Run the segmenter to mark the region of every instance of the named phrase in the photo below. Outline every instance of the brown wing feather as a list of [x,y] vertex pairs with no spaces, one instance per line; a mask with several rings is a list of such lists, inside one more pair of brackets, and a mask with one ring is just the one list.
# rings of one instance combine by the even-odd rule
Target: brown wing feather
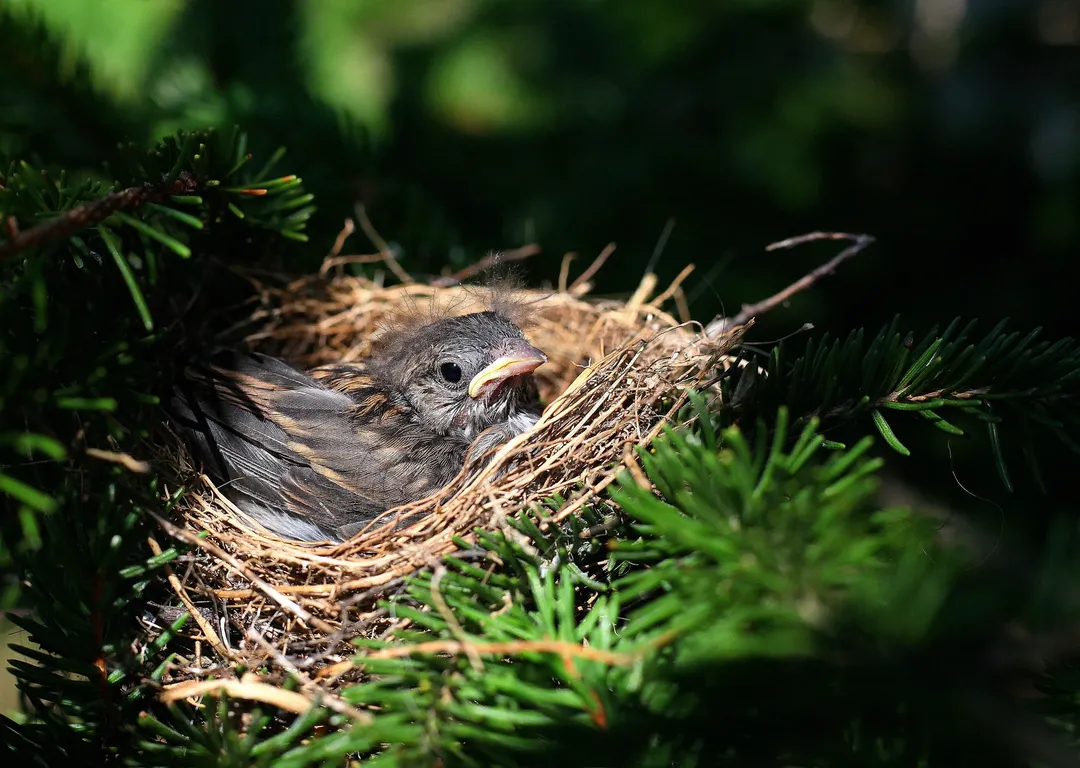
[[293,538],[333,538],[342,525],[354,526],[395,505],[420,498],[451,479],[461,465],[463,448],[447,441],[436,441],[412,419],[406,405],[379,391],[361,366],[325,366],[306,375],[278,361],[261,355],[231,355],[208,367],[190,368],[172,403],[178,424],[190,435],[197,450],[241,506],[268,527]]
[[398,405],[383,388],[379,387],[370,372],[368,365],[363,362],[322,365],[307,371],[313,379],[329,389],[349,396],[356,404],[355,415],[360,416],[376,415],[386,411],[388,415],[398,410]]

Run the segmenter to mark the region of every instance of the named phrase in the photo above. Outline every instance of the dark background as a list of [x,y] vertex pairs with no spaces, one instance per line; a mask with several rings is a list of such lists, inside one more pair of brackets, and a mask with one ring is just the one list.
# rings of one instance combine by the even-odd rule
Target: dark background
[[[247,131],[258,159],[287,146],[281,169],[300,174],[319,205],[306,254],[291,269],[314,270],[358,200],[414,273],[435,272],[535,240],[545,251],[526,264],[530,282],[554,281],[564,252],[577,251],[579,271],[611,240],[620,246],[598,278],[598,293],[617,294],[632,290],[651,263],[664,283],[691,261],[698,266],[688,285],[694,316],[702,320],[775,292],[833,254],[833,245],[766,254],[769,242],[816,229],[871,233],[878,243],[837,274],[760,321],[754,340],[772,340],[813,322],[815,334],[877,329],[899,313],[917,337],[957,316],[983,319],[985,329],[1007,316],[1021,332],[1042,324],[1051,338],[1076,334],[1073,269],[1080,241],[1080,6],[1073,0],[742,0],[324,0],[302,3],[285,0],[6,0],[5,47],[0,71],[0,152],[74,170],[96,168],[111,157],[120,136],[145,145],[175,129],[238,124]],[[916,455],[890,460],[891,470],[940,503],[972,512],[1006,540],[1021,519],[1075,508],[1071,474],[1077,462],[1055,446],[1042,452],[1050,495],[1038,498],[1021,462],[1013,471],[1017,493],[1006,495],[993,469],[985,432],[968,441],[949,439],[915,419],[898,419],[894,428]],[[45,62],[25,20],[37,14],[61,53]],[[356,234],[347,250],[374,251]],[[674,221],[660,254],[657,242]]]

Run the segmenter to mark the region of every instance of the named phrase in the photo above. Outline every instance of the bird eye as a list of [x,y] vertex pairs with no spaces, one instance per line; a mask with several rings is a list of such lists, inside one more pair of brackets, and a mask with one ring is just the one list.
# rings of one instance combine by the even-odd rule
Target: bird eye
[[460,381],[462,374],[461,368],[456,363],[448,362],[441,365],[440,371],[444,379],[451,383],[456,383]]

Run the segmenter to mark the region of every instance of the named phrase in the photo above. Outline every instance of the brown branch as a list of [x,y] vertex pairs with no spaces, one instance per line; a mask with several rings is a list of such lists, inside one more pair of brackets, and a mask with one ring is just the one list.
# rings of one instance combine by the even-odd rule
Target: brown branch
[[678,291],[682,283],[692,273],[695,268],[693,264],[687,264],[680,272],[673,281],[669,287],[659,294],[650,302],[659,308]]
[[225,679],[202,681],[187,681],[165,687],[159,697],[162,702],[167,703],[199,696],[224,693],[232,698],[259,702],[271,705],[298,715],[302,715],[319,703],[298,692],[288,691],[270,684],[259,682],[257,677],[249,672],[241,680]]
[[118,464],[130,471],[134,473],[145,474],[151,471],[151,466],[148,462],[136,459],[129,454],[120,452],[116,452],[93,448],[85,448],[86,455],[93,458]]
[[466,643],[454,640],[437,640],[408,645],[385,648],[361,656],[357,659],[362,663],[363,659],[381,659],[398,658],[418,653],[433,653],[503,655],[521,654],[535,652],[556,654],[563,656],[578,657],[611,665],[623,665],[633,663],[639,655],[624,654],[588,647],[565,641],[547,640],[496,642],[488,643]]
[[375,254],[364,254],[327,257],[324,261],[319,272],[319,277],[326,277],[331,269],[349,264],[364,264],[381,263],[385,262],[385,256],[379,252]]
[[410,645],[393,646],[357,656],[357,661],[362,664],[364,659],[381,659],[398,658],[416,653],[432,653],[502,655],[518,655],[528,653],[547,653],[556,654],[565,659],[578,658],[616,666],[630,664],[641,659],[648,653],[666,645],[678,637],[678,631],[669,631],[659,635],[631,652],[615,652],[586,646],[571,642],[548,639],[511,641],[484,643],[465,643],[453,640],[439,640],[423,642]]
[[0,244],[0,260],[47,241],[66,238],[80,230],[100,223],[117,211],[132,210],[148,202],[159,201],[173,195],[191,194],[197,185],[189,175],[182,174],[177,180],[167,187],[163,185],[148,185],[126,188],[115,192],[111,192],[96,200],[74,208],[24,231],[19,231],[13,217],[7,220],[10,239]]
[[567,282],[569,273],[570,263],[577,257],[575,252],[567,252],[564,256],[561,262],[558,284],[558,289],[559,293],[567,293],[568,289]]
[[851,244],[827,262],[767,299],[753,304],[744,304],[738,314],[729,318],[715,318],[706,328],[706,335],[711,336],[722,333],[734,327],[745,325],[749,320],[767,312],[790,299],[794,295],[809,288],[820,279],[831,274],[845,261],[853,257],[875,241],[871,235],[834,232],[815,232],[786,239],[769,245],[765,250],[770,251],[791,248],[809,242],[823,240],[849,240]]
[[330,252],[328,253],[327,258],[339,256],[344,246],[346,240],[355,230],[355,222],[350,218],[345,218],[342,229],[338,234],[332,247]]

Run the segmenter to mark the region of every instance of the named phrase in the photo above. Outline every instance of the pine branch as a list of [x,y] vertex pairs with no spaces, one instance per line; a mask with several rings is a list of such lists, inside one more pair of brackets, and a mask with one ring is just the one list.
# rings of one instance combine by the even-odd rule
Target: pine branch
[[[624,474],[612,496],[634,527],[608,525],[611,509],[590,509],[566,531],[521,517],[504,534],[478,531],[474,549],[489,553],[485,563],[456,557],[408,580],[408,592],[386,607],[412,623],[395,641],[362,641],[357,660],[369,678],[343,692],[349,702],[372,713],[373,719],[275,752],[274,765],[307,766],[357,755],[376,765],[745,765],[750,764],[907,765],[925,762],[1001,766],[1034,754],[1054,765],[1071,756],[1056,732],[1016,708],[983,664],[994,656],[1000,608],[972,598],[957,578],[967,561],[932,547],[930,526],[908,515],[874,509],[870,502],[878,460],[867,457],[868,440],[853,450],[822,454],[824,441],[811,422],[789,440],[782,411],[767,442],[764,425],[748,435],[733,427],[717,432],[701,398],[694,396],[698,429],[667,432],[641,460],[647,475]],[[988,706],[962,710],[978,726],[958,733],[941,707],[963,708],[970,699]],[[603,542],[586,536],[597,527],[618,532],[618,540]],[[595,558],[614,545],[614,559]]]
[[[140,603],[163,569],[178,557],[178,550],[146,551],[151,514],[168,510],[160,483],[148,461],[148,426],[160,421],[157,396],[172,380],[177,337],[173,329],[185,311],[203,311],[220,298],[218,286],[203,287],[204,261],[224,247],[238,260],[261,254],[267,242],[302,240],[304,224],[313,209],[298,177],[270,175],[279,153],[261,170],[250,168],[244,135],[234,132],[178,135],[149,151],[126,147],[113,184],[37,171],[29,163],[13,163],[0,191],[0,212],[10,236],[0,244],[0,383],[0,503],[4,506],[2,554],[22,585],[20,599],[34,610],[15,619],[37,648],[17,648],[23,658],[11,662],[19,685],[31,706],[26,723],[14,725],[24,746],[32,745],[51,762],[98,764],[104,759],[119,759],[150,733],[176,732],[190,743],[146,747],[149,755],[171,749],[171,760],[194,753],[190,712],[147,710],[146,693],[159,686],[170,665],[170,644],[188,616],[180,616],[150,643],[132,643]],[[219,753],[221,733],[208,732],[203,758]]]
[[[268,177],[280,151],[258,174],[250,174],[244,134],[233,133],[184,134],[166,141],[148,153],[127,148],[128,185],[108,187],[90,180],[69,180],[66,174],[41,173],[26,163],[13,164],[0,187],[0,219],[7,223],[8,238],[0,241],[0,280],[6,300],[0,304],[0,323],[13,334],[0,342],[0,372],[6,374],[0,393],[5,411],[20,414],[25,430],[0,432],[0,495],[15,504],[24,543],[35,547],[40,539],[33,514],[53,511],[58,503],[29,477],[43,473],[36,460],[63,461],[71,455],[106,456],[116,452],[66,435],[87,434],[71,422],[65,430],[57,425],[75,413],[112,414],[123,406],[116,390],[136,390],[128,398],[152,406],[151,381],[126,374],[133,346],[148,351],[164,337],[155,331],[154,313],[170,312],[179,286],[167,290],[166,274],[183,271],[165,264],[166,253],[189,259],[194,247],[212,248],[201,234],[213,223],[218,243],[229,238],[230,229],[242,231],[255,248],[252,231],[256,227],[293,240],[303,240],[302,228],[313,209],[296,176]],[[120,292],[128,294],[143,334],[116,325],[114,312]],[[74,350],[61,345],[98,332],[90,318],[101,318],[101,327],[113,327],[110,342],[88,338]],[[103,252],[109,256],[116,273],[100,270]],[[32,339],[43,334],[55,341],[38,347]],[[114,376],[91,375],[109,363]],[[22,230],[17,222],[40,221],[46,221]],[[5,552],[16,546],[5,531]]]
[[[20,231],[16,218],[8,218],[5,222],[9,238],[0,244],[0,260],[28,249],[42,245],[45,241],[66,239],[83,229],[99,224],[117,212],[131,211],[147,203],[162,202],[175,195],[190,195],[196,192],[196,182],[186,173],[168,184],[132,187],[109,193],[25,231]],[[0,177],[0,189],[5,184]]]
[[986,424],[1000,474],[1009,488],[998,432],[1002,411],[1009,411],[1018,425],[1038,426],[1053,433],[1068,449],[1080,452],[1080,445],[1070,436],[1080,423],[1080,345],[1070,338],[1053,343],[1039,339],[1041,328],[1024,335],[1006,331],[1007,321],[1002,321],[980,339],[972,339],[975,322],[962,326],[958,319],[940,333],[935,328],[916,345],[912,334],[900,334],[898,318],[866,344],[864,330],[855,331],[842,341],[825,337],[810,340],[803,355],[790,362],[788,348],[782,343],[773,350],[766,369],[759,373],[756,366],[734,367],[723,383],[727,413],[753,419],[772,412],[780,403],[789,406],[799,425],[818,418],[826,426],[870,415],[878,432],[899,454],[910,453],[892,429],[888,413],[913,412],[947,434],[962,436],[966,432],[953,423],[954,416]]
[[[810,739],[762,745],[760,724],[745,715],[738,729],[706,729],[699,715],[721,706],[708,692],[747,678],[744,668],[755,667],[771,698],[753,696],[752,710],[783,700],[771,680],[822,681],[832,667],[826,659],[809,662],[825,647],[819,633],[866,579],[887,584],[896,554],[929,544],[929,529],[900,514],[876,512],[868,505],[878,460],[866,458],[866,445],[818,461],[823,441],[810,424],[789,448],[783,426],[769,447],[751,444],[737,429],[715,432],[701,398],[694,397],[700,428],[693,433],[669,432],[642,459],[651,487],[626,474],[612,498],[635,525],[620,529],[613,561],[592,559],[615,543],[584,536],[609,516],[610,510],[593,509],[569,531],[541,527],[525,516],[515,521],[516,535],[478,531],[476,547],[490,552],[488,564],[449,558],[444,565],[410,579],[407,595],[386,606],[412,623],[396,641],[364,641],[358,660],[370,678],[343,694],[357,706],[372,708],[373,723],[297,748],[280,758],[283,765],[305,765],[356,751],[385,764],[641,765],[688,762],[729,754],[723,764],[766,764],[786,755],[789,762],[820,762],[828,753]],[[841,730],[857,713],[839,706],[831,724]]]

